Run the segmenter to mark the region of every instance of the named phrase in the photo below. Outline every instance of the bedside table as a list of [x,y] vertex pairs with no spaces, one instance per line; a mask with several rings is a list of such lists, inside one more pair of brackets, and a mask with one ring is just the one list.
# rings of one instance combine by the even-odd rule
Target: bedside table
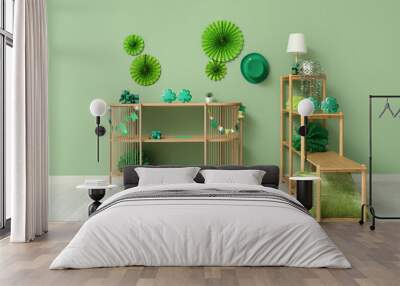
[[89,217],[93,212],[95,212],[97,209],[101,204],[100,200],[105,196],[106,190],[107,190],[119,187],[116,185],[89,185],[84,184],[76,186],[77,189],[87,189],[89,197],[93,200],[93,203],[88,206],[88,213]]
[[297,181],[296,182],[296,199],[308,210],[310,210],[313,206],[313,181],[318,180],[320,180],[320,177],[314,176],[300,176],[296,177],[290,177],[289,180]]

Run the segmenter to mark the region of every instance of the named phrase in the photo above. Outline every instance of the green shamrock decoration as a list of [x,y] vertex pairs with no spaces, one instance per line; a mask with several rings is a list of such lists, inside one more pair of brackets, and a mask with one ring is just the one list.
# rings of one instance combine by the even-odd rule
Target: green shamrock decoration
[[191,101],[192,97],[192,96],[189,90],[185,89],[183,89],[179,92],[178,99],[179,101],[183,103],[187,103]]
[[125,52],[129,55],[134,56],[141,54],[144,49],[144,42],[142,38],[140,36],[132,34],[126,37],[123,44]]
[[139,56],[132,61],[130,69],[130,73],[133,80],[138,84],[143,86],[147,86],[152,85],[157,82],[160,77],[161,73],[161,66],[158,60],[154,57],[150,55],[145,54]]
[[224,20],[220,20],[212,23],[205,29],[202,35],[202,46],[203,50],[207,56],[211,59],[215,61],[222,62],[226,62],[231,61],[237,57],[241,52],[243,47],[244,41],[243,35],[240,29],[236,25],[229,21]]
[[[306,146],[307,152],[326,152],[328,143],[328,130],[321,125],[320,123],[316,122],[309,122],[307,126],[307,142]],[[293,147],[299,152],[301,148],[301,136],[299,133],[299,127],[297,133],[293,135]]]
[[321,103],[316,97],[312,96],[307,98],[311,101],[312,101],[312,102],[314,106],[314,112],[320,111],[321,109]]
[[121,95],[119,101],[120,103],[125,104],[134,104],[139,103],[139,95],[134,94],[127,90],[124,90]]
[[326,113],[335,113],[338,111],[339,107],[339,106],[336,99],[333,97],[329,97],[329,96],[325,98],[326,99],[322,101],[321,106],[322,111]]
[[208,78],[214,81],[218,81],[222,80],[225,76],[227,72],[227,69],[226,64],[219,62],[214,61],[210,61],[206,66],[206,67],[205,71]]
[[164,90],[164,91],[162,95],[162,100],[167,103],[171,103],[176,100],[176,93],[171,90],[173,89],[168,89]]

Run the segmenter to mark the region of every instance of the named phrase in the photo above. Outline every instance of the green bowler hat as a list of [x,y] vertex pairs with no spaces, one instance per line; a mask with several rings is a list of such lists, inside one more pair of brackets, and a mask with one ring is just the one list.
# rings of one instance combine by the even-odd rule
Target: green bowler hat
[[261,54],[257,53],[250,53],[243,58],[241,62],[241,72],[244,78],[249,82],[255,84],[259,83],[265,80],[269,73],[269,64],[267,60]]

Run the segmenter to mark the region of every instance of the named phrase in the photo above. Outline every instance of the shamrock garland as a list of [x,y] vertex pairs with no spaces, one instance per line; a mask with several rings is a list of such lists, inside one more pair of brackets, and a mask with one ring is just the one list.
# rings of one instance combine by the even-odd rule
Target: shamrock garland
[[121,95],[119,101],[120,103],[125,104],[134,104],[139,103],[139,95],[134,94],[127,90],[124,90]]
[[237,121],[234,128],[227,128],[219,124],[218,120],[214,118],[214,117],[210,111],[208,111],[210,123],[211,127],[218,130],[218,132],[222,135],[226,135],[235,133],[239,131],[240,125],[240,120],[244,118],[245,116],[245,106],[241,104],[239,108],[237,117]]

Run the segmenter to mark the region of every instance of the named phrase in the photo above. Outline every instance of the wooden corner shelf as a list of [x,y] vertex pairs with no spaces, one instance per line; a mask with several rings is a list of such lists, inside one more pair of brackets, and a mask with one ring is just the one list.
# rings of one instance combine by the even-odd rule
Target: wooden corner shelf
[[[280,76],[280,102],[281,116],[280,127],[281,131],[280,139],[281,143],[280,152],[280,178],[282,182],[288,182],[289,192],[294,196],[294,185],[287,178],[292,176],[295,172],[293,157],[300,156],[300,171],[305,171],[305,163],[309,163],[319,177],[323,173],[361,173],[361,205],[366,203],[366,166],[353,161],[344,156],[344,116],[343,112],[331,113],[315,113],[308,117],[311,120],[322,120],[337,119],[339,126],[339,149],[337,153],[332,151],[316,153],[308,153],[306,158],[305,144],[304,137],[301,138],[301,148],[298,152],[293,146],[294,119],[300,117],[302,126],[306,120],[293,108],[293,82],[300,80],[321,80],[322,99],[326,99],[326,75],[322,74],[317,76],[287,75]],[[317,181],[316,204],[316,217],[317,221],[321,221],[321,181]],[[287,88],[289,107],[285,106],[286,103],[285,96]],[[289,161],[286,167],[285,153]],[[366,215],[362,219],[366,221]],[[324,120],[323,125],[327,124]],[[338,220],[343,220],[339,217]]]

